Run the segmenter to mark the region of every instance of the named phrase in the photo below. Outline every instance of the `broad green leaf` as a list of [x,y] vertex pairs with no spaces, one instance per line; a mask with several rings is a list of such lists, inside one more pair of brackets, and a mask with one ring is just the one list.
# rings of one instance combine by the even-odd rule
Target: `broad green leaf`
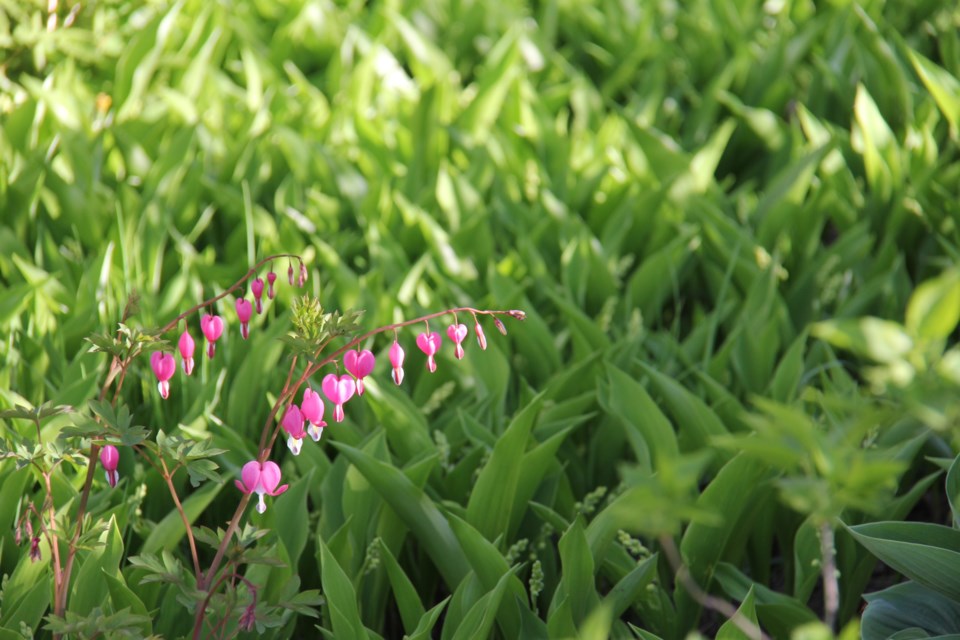
[[293,568],[296,568],[309,536],[309,523],[307,507],[307,492],[313,480],[314,470],[310,469],[304,476],[291,483],[289,489],[280,497],[275,500],[272,506],[277,534],[287,551]]
[[467,521],[479,530],[490,541],[507,532],[509,522],[521,475],[521,466],[533,426],[542,406],[542,395],[532,401],[515,416],[510,425],[497,441],[490,459],[481,471],[471,493],[467,506]]
[[580,625],[588,614],[599,602],[595,586],[595,566],[582,519],[578,517],[562,536],[558,544],[562,569],[560,582],[551,605],[551,612],[563,606],[567,606],[574,625]]
[[[140,554],[152,554],[161,550],[170,551],[176,547],[186,533],[182,519],[176,510],[172,510],[152,530],[140,550]],[[209,482],[202,485],[185,499],[182,499],[183,510],[191,524],[195,522],[213,500],[226,485],[218,482]]]
[[[755,640],[755,638],[759,638],[759,634],[754,634],[748,635],[732,618],[723,624],[718,631],[716,636],[716,640]],[[742,620],[757,625],[758,623],[756,614],[753,589],[751,587],[737,611]]]
[[813,622],[818,622],[818,617],[804,604],[789,596],[772,590],[753,581],[734,566],[724,561],[717,565],[714,576],[723,591],[731,598],[742,601],[746,599],[748,593],[752,590],[754,594],[757,617],[762,628],[773,637],[791,637],[792,631],[803,625]]
[[317,542],[321,559],[321,578],[323,591],[330,614],[334,633],[339,637],[345,637],[362,639],[369,637],[363,625],[357,605],[356,593],[352,584],[335,557],[323,542],[322,538],[318,537]]
[[[512,572],[503,555],[470,524],[450,513],[448,519],[453,530],[461,544],[465,554],[483,589],[493,589],[504,575]],[[512,603],[515,597],[526,607],[526,591],[521,581],[514,575],[507,585],[509,604],[505,604],[498,615],[503,632],[508,636],[514,636],[519,632],[520,620]]]
[[416,627],[409,635],[408,640],[430,640],[432,637],[432,631],[447,605],[450,600],[450,596],[447,596],[430,610],[424,613]]
[[953,600],[960,601],[960,531],[936,524],[921,522],[876,522],[847,528],[854,538],[887,565],[919,583]]
[[912,294],[907,306],[905,324],[906,330],[912,335],[924,340],[940,340],[949,336],[960,321],[960,270],[950,270],[938,277],[921,283]]
[[811,332],[814,336],[827,341],[837,347],[849,350],[860,356],[868,358],[880,363],[891,363],[903,358],[913,347],[913,341],[901,325],[895,322],[872,317],[866,317],[859,319],[843,319],[820,322],[813,325]]
[[672,425],[641,384],[614,365],[608,364],[606,369],[607,375],[606,384],[601,384],[598,398],[605,410],[617,416],[622,424],[637,461],[651,470],[655,468],[654,461],[665,456],[675,456],[679,453],[676,436]]
[[[762,484],[770,475],[769,467],[757,459],[741,454],[734,458],[723,467],[698,498],[697,506],[704,509],[712,509],[722,517],[722,523],[718,525],[693,521],[684,533],[680,546],[681,553],[688,565],[692,577],[705,588],[709,583],[716,563],[722,560],[725,547],[741,524],[741,520],[753,504]],[[692,600],[687,600],[685,591],[679,585],[675,593],[678,604],[678,611],[682,617],[698,607]]]
[[711,438],[728,434],[727,428],[711,409],[698,397],[671,378],[645,363],[640,363],[644,373],[650,377],[652,385],[662,395],[667,408],[678,426],[681,449],[688,450],[708,447]]
[[400,565],[388,547],[381,543],[380,547],[381,561],[384,565],[403,624],[405,630],[408,634],[415,635],[426,613],[415,586]]
[[614,619],[618,618],[634,603],[641,598],[648,585],[654,577],[659,556],[655,554],[639,563],[610,590],[603,600],[609,607]]
[[469,570],[469,565],[457,540],[446,520],[432,501],[398,469],[375,459],[362,451],[341,443],[333,442],[334,446],[356,467],[411,530],[433,561],[449,587],[457,586]]
[[481,640],[489,637],[498,611],[511,578],[516,578],[515,574],[511,571],[502,576],[493,589],[477,600],[464,617],[453,636],[453,640]]
[[861,619],[861,637],[865,640],[885,640],[908,629],[919,629],[924,633],[923,637],[940,637],[960,634],[960,603],[915,582],[906,582],[863,596],[867,603]]
[[112,517],[105,532],[100,539],[101,545],[88,552],[76,576],[69,604],[70,610],[80,615],[88,615],[96,607],[103,608],[109,594],[108,583],[104,579],[104,573],[114,577],[119,577],[119,564],[123,555],[123,545],[122,536],[117,526],[116,518]]
[[912,49],[908,49],[907,53],[913,66],[924,85],[931,94],[939,107],[955,132],[960,124],[960,81],[946,70],[929,60]]

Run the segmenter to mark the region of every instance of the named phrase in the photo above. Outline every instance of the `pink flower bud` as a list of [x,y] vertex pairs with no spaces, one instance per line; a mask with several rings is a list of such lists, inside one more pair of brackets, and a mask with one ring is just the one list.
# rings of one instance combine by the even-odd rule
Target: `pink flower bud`
[[261,314],[262,312],[262,297],[264,286],[264,280],[258,277],[251,284],[251,291],[255,299],[256,313]]
[[111,487],[115,487],[120,479],[117,470],[119,462],[119,453],[116,447],[112,445],[105,445],[100,452],[100,461],[106,473],[106,477],[108,482]]
[[268,296],[271,300],[275,297],[275,293],[274,284],[277,278],[276,274],[272,270],[267,274],[268,290]]
[[172,355],[158,351],[152,353],[150,360],[153,371],[159,382],[158,388],[163,399],[167,399],[169,395],[169,381],[176,370],[176,364]]
[[207,353],[209,358],[213,358],[215,354],[215,343],[221,336],[223,332],[224,326],[222,318],[216,315],[205,315],[201,320],[201,329],[208,341],[208,348]]
[[401,385],[404,376],[404,372],[402,367],[405,357],[405,353],[403,349],[395,339],[395,341],[389,350],[389,357],[392,367],[392,378],[396,385]]
[[247,339],[249,335],[249,321],[252,315],[252,306],[250,302],[244,298],[238,299],[237,300],[235,305],[238,318],[241,324],[241,334],[243,339]]
[[186,375],[191,375],[194,368],[194,360],[193,356],[195,351],[195,342],[190,334],[188,330],[184,330],[179,339],[178,344],[179,351],[182,359],[182,368]]
[[481,350],[486,350],[487,346],[487,342],[482,327],[478,321],[476,321],[475,326],[475,332],[479,346],[480,346]]

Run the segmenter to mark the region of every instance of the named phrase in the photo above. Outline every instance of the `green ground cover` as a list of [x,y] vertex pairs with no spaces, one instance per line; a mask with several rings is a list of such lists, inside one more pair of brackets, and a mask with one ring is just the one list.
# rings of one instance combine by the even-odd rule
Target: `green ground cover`
[[[960,27],[960,10],[939,0],[913,2],[510,0],[52,2],[0,0],[0,574],[0,637],[232,637],[242,625],[265,637],[546,638],[820,637],[913,638],[960,635],[960,402],[960,269]],[[269,452],[290,487],[261,514],[247,508],[232,529],[242,465],[258,456],[262,427],[324,337],[337,349],[354,335],[318,332],[310,300],[330,311],[363,310],[357,333],[456,307],[524,311],[524,323],[505,316],[506,337],[485,317],[487,349],[480,351],[468,313],[464,360],[456,359],[445,335],[433,374],[413,342],[423,325],[396,332],[407,353],[403,385],[390,381],[392,331],[363,342],[379,362],[363,397],[349,400],[346,419],[294,457],[279,439]],[[159,397],[149,352],[176,347],[179,329],[150,334],[204,299],[225,293],[256,264],[275,253],[300,255],[309,275],[304,288],[289,287],[279,260],[277,294],[241,341],[233,305],[245,284],[216,304],[228,327],[213,360],[198,354],[194,376],[174,375],[168,400]],[[120,451],[117,487],[87,465],[107,441]],[[329,365],[309,380],[318,390]],[[186,318],[199,339],[199,317]]]

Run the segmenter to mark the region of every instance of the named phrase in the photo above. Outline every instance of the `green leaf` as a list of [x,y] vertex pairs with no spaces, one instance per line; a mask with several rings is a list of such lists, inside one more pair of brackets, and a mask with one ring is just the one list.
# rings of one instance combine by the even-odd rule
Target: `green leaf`
[[[170,551],[175,548],[186,533],[182,519],[177,511],[173,510],[164,517],[149,534],[140,551],[141,554],[151,554],[162,550]],[[211,482],[204,485],[192,493],[182,502],[183,509],[191,525],[199,517],[213,500],[226,485],[225,483],[215,483]]]
[[951,269],[938,277],[921,283],[912,294],[907,305],[905,325],[906,330],[912,335],[925,340],[940,340],[948,337],[960,321],[960,270]]
[[562,607],[567,606],[574,625],[579,626],[591,610],[599,604],[594,580],[595,566],[582,518],[577,517],[561,538],[558,545],[562,569],[560,581],[550,608],[551,614]]
[[526,591],[521,581],[512,573],[506,560],[493,544],[468,523],[454,515],[450,514],[448,519],[453,530],[461,544],[465,555],[483,588],[489,590],[494,588],[503,576],[509,574],[513,577],[508,580],[507,588],[509,592],[508,600],[497,614],[501,629],[506,637],[517,637],[521,623],[516,608],[511,605],[515,597],[526,607]]
[[448,523],[434,503],[397,468],[379,461],[360,450],[338,442],[332,443],[363,475],[410,529],[433,561],[449,587],[454,589],[469,572],[469,565],[457,540]]
[[[756,640],[746,633],[731,619],[726,621],[720,628],[717,633],[715,640]],[[738,613],[743,619],[756,625],[758,624],[756,614],[753,589],[752,586],[738,609]]]
[[322,538],[318,536],[317,541],[321,559],[321,579],[323,590],[330,613],[333,630],[337,637],[348,638],[367,638],[368,634],[362,622],[357,604],[357,598],[353,585],[347,575],[324,543]]
[[678,427],[681,437],[680,441],[681,449],[685,450],[708,448],[712,437],[728,434],[728,430],[719,418],[704,402],[673,379],[645,363],[640,363],[641,368],[649,376],[654,387],[663,398],[667,408]]
[[309,522],[307,504],[307,493],[313,481],[314,469],[310,469],[304,476],[293,482],[283,496],[275,501],[273,508],[277,534],[287,551],[292,567],[296,568],[309,536]]
[[421,618],[415,629],[409,635],[408,640],[429,640],[433,637],[431,633],[452,596],[448,596],[424,614]]
[[867,604],[862,616],[860,628],[862,640],[884,640],[908,629],[921,629],[924,633],[923,637],[940,637],[950,634],[960,634],[960,603],[915,582],[906,582],[864,596]]
[[675,457],[679,452],[676,435],[672,425],[641,384],[620,369],[608,363],[606,369],[607,377],[606,384],[601,383],[598,399],[603,409],[619,418],[635,456],[640,464],[651,470],[655,468],[655,461],[664,456]]
[[103,607],[109,593],[108,583],[104,579],[104,574],[119,577],[119,565],[123,555],[123,542],[115,516],[110,519],[106,530],[100,539],[101,546],[96,547],[87,554],[74,582],[69,604],[70,611],[86,617],[95,607]]
[[502,576],[493,589],[477,600],[464,617],[453,636],[453,640],[480,640],[489,637],[504,594],[512,578],[516,580],[516,575],[511,571]]
[[399,564],[387,545],[380,541],[380,557],[386,571],[401,618],[405,631],[411,635],[415,635],[423,623],[425,612],[415,586]]
[[920,522],[876,522],[847,528],[856,540],[887,565],[919,583],[953,600],[960,602],[960,532],[945,526]]
[[530,402],[514,418],[498,440],[488,461],[481,471],[468,500],[466,516],[467,521],[476,528],[490,541],[507,532],[521,474],[522,462],[534,423],[542,406],[543,394]]
[[858,319],[845,319],[825,321],[814,324],[811,331],[813,335],[828,342],[837,347],[849,350],[860,356],[868,358],[880,363],[891,363],[903,358],[913,347],[913,340],[900,324],[892,321],[871,317]]
[[960,124],[960,82],[946,70],[909,48],[907,52],[913,66],[924,85],[931,94],[939,107],[955,132]]

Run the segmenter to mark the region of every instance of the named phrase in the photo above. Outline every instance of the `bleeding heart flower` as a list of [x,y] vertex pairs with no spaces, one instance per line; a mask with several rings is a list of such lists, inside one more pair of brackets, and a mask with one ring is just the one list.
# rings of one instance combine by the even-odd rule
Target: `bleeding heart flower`
[[255,299],[256,313],[261,314],[262,312],[262,297],[264,286],[264,280],[258,277],[251,284],[251,291]]
[[401,385],[404,376],[404,372],[402,366],[404,361],[405,355],[404,349],[399,345],[398,341],[395,340],[389,351],[389,356],[393,370],[392,371],[392,378],[396,385]]
[[117,470],[119,460],[119,453],[116,447],[112,445],[105,445],[100,452],[100,461],[105,470],[108,483],[111,487],[115,487],[120,479]]
[[236,300],[236,312],[241,325],[241,334],[243,339],[247,339],[249,335],[249,322],[252,315],[252,306],[250,302],[244,298]]
[[274,284],[278,276],[272,271],[267,274],[268,290],[268,296],[271,300],[275,297],[275,293]]
[[462,324],[454,324],[448,327],[447,334],[450,340],[454,342],[455,346],[455,355],[457,359],[462,359],[464,356],[464,351],[461,344],[468,334],[468,330],[466,325]]
[[289,485],[285,484],[278,487],[281,479],[281,472],[279,466],[270,460],[261,464],[258,460],[252,460],[243,466],[241,473],[241,480],[235,481],[236,486],[245,494],[257,493],[258,497],[257,511],[262,514],[267,509],[263,496],[265,495],[278,496],[287,490]]
[[281,423],[283,430],[287,432],[289,436],[287,443],[288,447],[294,455],[299,455],[302,444],[302,439],[305,435],[304,426],[304,418],[299,408],[292,403],[287,409]]
[[201,320],[201,329],[208,341],[208,347],[207,351],[208,357],[212,359],[215,354],[215,343],[221,336],[223,332],[224,326],[222,318],[216,315],[205,315]]
[[305,284],[308,278],[308,272],[303,262],[301,262],[299,267],[298,286],[302,288]]
[[357,395],[362,395],[364,391],[364,387],[363,378],[371,374],[375,365],[375,356],[370,350],[354,351],[352,350],[345,353],[343,359],[345,369],[356,378]]
[[431,373],[436,371],[436,364],[434,356],[439,350],[442,340],[441,335],[437,332],[426,332],[418,335],[416,341],[417,347],[427,355],[427,368]]
[[291,261],[288,268],[288,282],[291,287],[294,283],[294,272],[292,264],[292,261]]
[[154,373],[159,381],[158,388],[163,399],[167,399],[169,395],[169,381],[176,370],[176,364],[174,358],[171,354],[156,351],[151,354],[150,362]]
[[322,380],[322,388],[323,392],[334,405],[334,420],[339,423],[344,420],[343,405],[353,396],[356,389],[356,384],[353,378],[347,375],[339,376],[335,374],[329,374]]
[[308,423],[306,431],[316,443],[319,441],[322,435],[322,430],[328,424],[323,420],[324,408],[324,404],[319,394],[310,388],[305,388],[303,398],[300,409],[304,418]]
[[179,339],[178,343],[178,347],[182,360],[182,368],[186,375],[191,375],[194,368],[194,360],[193,356],[195,351],[195,342],[190,334],[188,330],[184,330]]
[[486,350],[487,346],[487,342],[481,325],[478,320],[475,323],[475,332],[479,346],[480,346],[481,350]]

